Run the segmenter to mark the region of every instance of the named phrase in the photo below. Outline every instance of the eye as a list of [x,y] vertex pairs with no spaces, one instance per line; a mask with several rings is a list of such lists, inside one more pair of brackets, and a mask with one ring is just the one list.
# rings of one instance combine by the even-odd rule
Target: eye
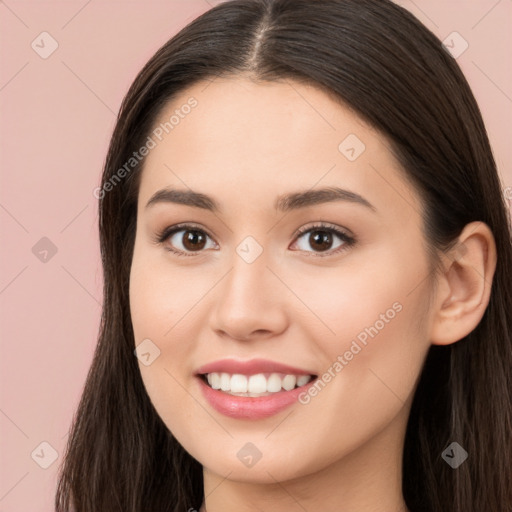
[[[320,257],[332,255],[346,250],[357,242],[353,237],[335,226],[322,223],[313,226],[299,229],[294,236],[298,241],[293,244],[298,246],[299,250],[312,253]],[[156,236],[156,242],[164,245],[167,250],[179,256],[194,256],[209,248],[218,248],[216,244],[205,230],[193,224],[182,224],[166,228]],[[307,246],[313,249],[312,252]],[[210,247],[207,242],[211,242]]]
[[[183,224],[164,229],[161,233],[157,235],[157,242],[164,244],[166,249],[180,256],[192,256],[206,248],[212,248],[207,246],[208,239],[213,242],[208,234],[202,229],[190,224]],[[212,247],[216,247],[215,242]]]
[[[303,251],[316,253],[315,255],[320,257],[335,254],[346,250],[355,243],[355,239],[350,235],[336,227],[331,225],[321,223],[307,228],[301,228],[295,235],[298,241],[299,250]],[[313,251],[309,250],[307,246],[312,247]],[[339,243],[335,244],[337,238]],[[326,254],[319,254],[317,253],[328,253]]]

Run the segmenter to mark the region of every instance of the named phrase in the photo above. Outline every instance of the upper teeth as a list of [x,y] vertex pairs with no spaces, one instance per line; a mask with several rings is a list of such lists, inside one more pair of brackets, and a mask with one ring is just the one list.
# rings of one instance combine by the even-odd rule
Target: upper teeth
[[294,389],[296,385],[299,387],[304,385],[311,380],[311,375],[301,375],[281,374],[277,373],[267,374],[262,373],[248,376],[240,374],[217,373],[215,372],[207,374],[207,380],[210,386],[214,389],[219,389],[226,392],[237,393],[273,393],[281,391],[281,389],[288,391]]

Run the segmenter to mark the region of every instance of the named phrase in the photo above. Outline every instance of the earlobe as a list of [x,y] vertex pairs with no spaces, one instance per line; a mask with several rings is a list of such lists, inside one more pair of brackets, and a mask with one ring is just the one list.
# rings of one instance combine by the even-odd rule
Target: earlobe
[[466,225],[458,238],[458,242],[449,252],[444,255],[444,270],[438,277],[439,282],[436,292],[430,337],[432,345],[447,345],[455,342],[463,338],[473,331],[482,319],[489,302],[493,278],[496,266],[497,257],[494,237],[489,227],[484,222],[473,222]]

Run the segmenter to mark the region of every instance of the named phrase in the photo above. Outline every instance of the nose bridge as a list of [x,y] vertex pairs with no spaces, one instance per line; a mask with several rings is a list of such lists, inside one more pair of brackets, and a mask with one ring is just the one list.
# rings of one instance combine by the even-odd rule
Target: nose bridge
[[223,331],[233,337],[239,339],[249,337],[254,331],[276,332],[284,328],[286,320],[285,314],[279,293],[279,284],[274,276],[267,267],[270,263],[267,251],[252,237],[246,237],[235,249],[229,263],[230,269],[218,291],[215,302],[214,329]]
[[233,255],[230,261],[230,271],[226,279],[221,299],[228,303],[232,310],[245,308],[250,304],[255,308],[259,302],[269,303],[269,295],[271,291],[268,286],[268,274],[270,273],[266,266],[269,264],[267,252],[258,243],[258,248],[252,241],[243,241],[237,246]]

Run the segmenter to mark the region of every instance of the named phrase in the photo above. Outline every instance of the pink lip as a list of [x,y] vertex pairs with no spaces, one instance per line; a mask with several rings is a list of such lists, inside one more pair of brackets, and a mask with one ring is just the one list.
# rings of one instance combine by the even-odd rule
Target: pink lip
[[247,361],[239,361],[232,359],[223,359],[202,366],[195,372],[198,374],[204,374],[216,372],[221,373],[223,372],[233,374],[252,375],[260,373],[278,373],[298,375],[315,375],[315,373],[307,369],[302,369],[272,361],[263,359],[254,359]]
[[316,375],[308,369],[302,369],[264,359],[255,359],[247,361],[239,361],[232,359],[223,359],[201,366],[196,372],[201,390],[209,404],[219,413],[234,418],[255,420],[269,417],[280,412],[298,401],[299,395],[315,382],[315,378],[305,385],[289,391],[283,391],[260,397],[248,397],[231,395],[220,390],[214,390],[206,383],[201,375],[215,372],[220,373],[251,375],[262,373],[276,373],[296,375]]
[[309,386],[313,385],[316,380],[315,378],[305,385],[289,391],[283,391],[260,397],[248,397],[231,395],[218,390],[213,389],[205,383],[203,379],[199,377],[198,379],[201,390],[206,399],[213,408],[220,413],[235,419],[245,419],[254,420],[266,418],[278,413],[297,402],[300,394],[306,391]]

